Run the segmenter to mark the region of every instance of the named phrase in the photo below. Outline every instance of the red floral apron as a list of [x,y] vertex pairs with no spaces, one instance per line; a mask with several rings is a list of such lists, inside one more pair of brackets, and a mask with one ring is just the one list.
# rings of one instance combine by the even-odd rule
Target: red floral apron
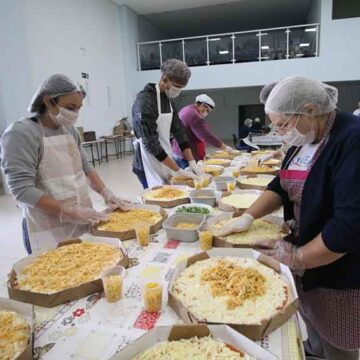
[[[309,291],[303,292],[301,284],[301,279],[298,277],[296,281],[297,288],[300,300],[300,313],[307,318],[323,338],[333,345],[342,349],[349,350],[354,350],[360,347],[360,289],[349,289],[345,290],[326,288],[315,288]],[[307,170],[303,171],[297,170],[287,170],[298,151],[291,157],[280,172],[280,182],[283,189],[287,192],[290,199],[294,204],[294,210],[295,224],[291,226],[295,237],[299,236],[300,210],[302,194],[305,182],[312,167],[327,143],[331,129],[337,113],[333,112],[330,116],[324,135],[320,142],[320,146],[316,151]]]

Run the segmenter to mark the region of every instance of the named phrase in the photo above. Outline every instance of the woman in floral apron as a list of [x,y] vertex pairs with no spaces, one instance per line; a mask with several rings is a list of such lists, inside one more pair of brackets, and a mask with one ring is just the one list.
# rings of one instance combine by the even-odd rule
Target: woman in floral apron
[[338,93],[337,89],[315,80],[301,77],[290,77],[264,87],[261,93],[260,98],[272,123],[290,147],[284,160],[279,174],[269,185],[267,191],[250,207],[246,213],[222,229],[222,234],[244,231],[250,226],[254,219],[259,218],[283,206],[285,219],[291,227],[291,234],[273,245],[271,249],[264,252],[290,267],[294,271],[300,300],[300,311],[307,325],[308,339],[305,344],[305,349],[309,355],[330,360],[359,360],[360,336],[360,137],[360,123],[355,116],[336,111]]

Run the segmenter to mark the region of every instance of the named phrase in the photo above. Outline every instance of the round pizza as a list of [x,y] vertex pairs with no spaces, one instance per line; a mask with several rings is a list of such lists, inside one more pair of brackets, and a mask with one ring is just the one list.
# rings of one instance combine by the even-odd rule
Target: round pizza
[[186,309],[196,317],[199,321],[231,324],[260,325],[273,317],[285,307],[288,302],[288,285],[277,272],[254,259],[234,257],[214,257],[194,263],[183,271],[175,281],[171,290],[174,297],[180,301]]
[[170,186],[162,186],[162,187],[155,189],[149,191],[142,196],[147,200],[158,201],[168,201],[186,198],[189,196],[189,193],[185,190]]

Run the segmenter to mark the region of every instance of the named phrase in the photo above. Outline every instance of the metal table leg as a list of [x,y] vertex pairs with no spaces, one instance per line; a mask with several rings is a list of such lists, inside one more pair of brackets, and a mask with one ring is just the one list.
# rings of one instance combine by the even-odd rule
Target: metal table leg
[[96,147],[97,155],[98,158],[97,159],[99,163],[100,166],[101,162],[101,158],[99,154],[99,147],[97,142],[95,143]]
[[93,166],[95,167],[95,161],[93,151],[93,147],[91,143],[90,145],[91,153]]

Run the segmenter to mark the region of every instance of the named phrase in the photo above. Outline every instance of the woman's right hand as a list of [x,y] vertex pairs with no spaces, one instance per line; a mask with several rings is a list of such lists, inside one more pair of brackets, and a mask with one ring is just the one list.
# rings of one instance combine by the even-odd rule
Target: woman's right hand
[[63,205],[60,210],[59,219],[62,224],[69,223],[81,225],[96,225],[102,221],[106,221],[109,219],[107,215],[103,213],[98,212],[91,208],[87,208],[69,205]]

